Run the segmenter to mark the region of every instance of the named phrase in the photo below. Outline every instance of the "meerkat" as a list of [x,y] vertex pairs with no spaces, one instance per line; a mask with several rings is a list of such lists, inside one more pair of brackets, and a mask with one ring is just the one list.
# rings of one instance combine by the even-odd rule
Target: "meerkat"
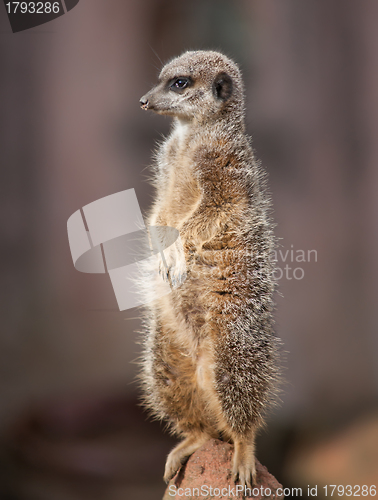
[[[191,454],[211,438],[219,438],[233,443],[232,477],[235,482],[251,487],[256,481],[254,440],[257,430],[263,425],[265,411],[275,399],[280,373],[278,358],[279,342],[273,331],[274,265],[270,258],[274,246],[273,225],[270,216],[270,200],[266,192],[265,174],[255,158],[245,127],[244,89],[240,70],[236,64],[223,54],[212,51],[189,51],[174,59],[163,67],[157,85],[140,99],[142,109],[173,117],[172,130],[157,151],[154,176],[156,195],[148,219],[148,226],[169,226],[179,230],[185,262],[185,280],[176,275],[183,270],[174,252],[167,256],[168,277],[180,283],[170,294],[158,298],[148,306],[141,377],[145,403],[156,417],[167,422],[173,433],[184,438],[168,455],[163,479],[168,482],[175,475]],[[158,286],[154,281],[145,286]]]

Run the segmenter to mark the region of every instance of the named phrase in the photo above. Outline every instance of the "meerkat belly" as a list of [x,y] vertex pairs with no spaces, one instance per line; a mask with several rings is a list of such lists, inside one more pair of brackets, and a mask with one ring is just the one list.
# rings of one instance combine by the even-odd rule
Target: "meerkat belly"
[[221,413],[218,399],[216,394],[214,376],[214,355],[212,343],[206,338],[199,338],[196,332],[190,327],[183,317],[174,310],[167,297],[165,307],[159,311],[160,323],[155,339],[154,352],[154,370],[156,377],[160,401],[165,413],[174,423],[177,431],[185,433],[195,428],[200,428],[214,436],[219,436],[219,417]]
[[238,244],[228,239],[226,243],[230,248],[225,248],[225,235],[219,235],[210,242],[199,244],[188,240],[182,235],[188,271],[187,279],[176,289],[166,296],[160,298],[155,304],[155,311],[160,322],[159,329],[155,341],[154,371],[156,375],[159,398],[165,414],[174,424],[177,431],[184,433],[196,428],[204,429],[212,437],[219,437],[220,433],[225,437],[229,436],[229,427],[225,421],[216,387],[215,375],[216,371],[216,345],[214,335],[219,335],[215,324],[222,314],[231,318],[233,312],[227,312],[227,304],[234,300],[232,292],[232,278],[235,274],[234,264],[237,259],[237,250],[232,248]]

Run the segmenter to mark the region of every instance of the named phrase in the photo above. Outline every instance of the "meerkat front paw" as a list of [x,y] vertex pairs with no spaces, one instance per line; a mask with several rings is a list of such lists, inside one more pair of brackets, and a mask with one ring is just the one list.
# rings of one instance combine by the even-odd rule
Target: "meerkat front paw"
[[176,288],[184,282],[187,276],[185,256],[180,237],[178,237],[174,244],[173,244],[162,252],[159,256],[159,273],[163,280],[169,282],[173,288]]

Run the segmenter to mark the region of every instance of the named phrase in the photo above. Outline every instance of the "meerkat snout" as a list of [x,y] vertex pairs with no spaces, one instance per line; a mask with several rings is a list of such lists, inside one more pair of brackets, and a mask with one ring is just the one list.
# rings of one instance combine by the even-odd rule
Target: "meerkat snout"
[[147,96],[142,96],[144,97],[141,97],[140,101],[140,105],[142,109],[147,110],[148,108],[149,101],[148,100],[146,97]]

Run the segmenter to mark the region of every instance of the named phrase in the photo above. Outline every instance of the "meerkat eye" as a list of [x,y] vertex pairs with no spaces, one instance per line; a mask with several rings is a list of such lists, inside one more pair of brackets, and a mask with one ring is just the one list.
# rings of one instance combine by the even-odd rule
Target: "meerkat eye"
[[178,78],[173,84],[172,86],[175,88],[180,88],[178,89],[186,88],[188,85],[188,80],[183,78]]
[[169,89],[170,89],[174,91],[178,91],[182,90],[186,88],[191,84],[191,80],[189,78],[183,77],[179,77],[172,80],[169,85]]

